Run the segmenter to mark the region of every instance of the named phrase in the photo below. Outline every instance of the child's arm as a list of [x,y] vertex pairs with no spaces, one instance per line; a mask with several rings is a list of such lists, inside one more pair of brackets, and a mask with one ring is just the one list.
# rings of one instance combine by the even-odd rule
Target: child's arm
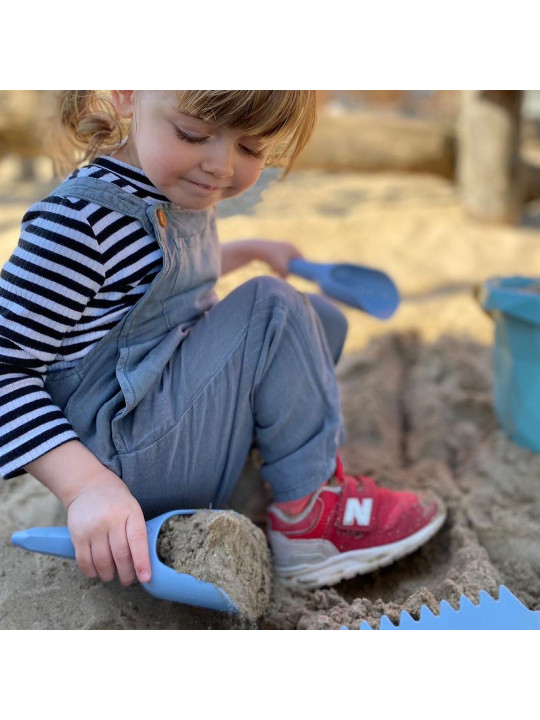
[[77,563],[87,577],[99,577],[104,581],[112,580],[117,573],[122,584],[129,585],[136,577],[142,582],[148,582],[151,573],[146,526],[141,507],[121,479],[101,464],[93,454],[78,441],[74,440],[58,446],[27,465],[25,469],[54,493],[68,512],[68,525],[75,550]]
[[294,258],[301,258],[302,254],[296,247],[287,242],[268,240],[249,239],[221,244],[221,258],[222,270],[220,274],[224,275],[254,260],[263,261],[282,278],[286,278],[289,273],[288,266],[289,261]]
[[53,492],[68,510],[68,522],[79,565],[86,575],[109,580],[118,572],[122,583],[130,583],[136,575],[144,582],[144,571],[150,572],[145,524],[141,509],[121,479],[107,469],[80,443],[72,426],[46,390],[45,379],[49,368],[55,361],[79,352],[76,345],[62,346],[63,341],[81,319],[88,305],[104,287],[107,273],[101,245],[85,214],[78,211],[71,200],[51,197],[32,205],[23,218],[20,241],[12,256],[4,266],[0,278],[0,470],[4,478],[15,477],[24,467]]

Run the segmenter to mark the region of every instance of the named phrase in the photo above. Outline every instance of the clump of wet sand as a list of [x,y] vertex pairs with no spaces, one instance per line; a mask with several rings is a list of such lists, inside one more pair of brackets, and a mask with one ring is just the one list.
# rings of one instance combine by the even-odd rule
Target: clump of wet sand
[[162,527],[157,542],[158,555],[165,564],[178,572],[191,575],[197,579],[211,583],[225,591],[239,611],[241,617],[253,622],[265,613],[269,602],[271,586],[270,557],[264,533],[246,517],[233,511],[200,510],[191,515],[175,515],[168,519]]

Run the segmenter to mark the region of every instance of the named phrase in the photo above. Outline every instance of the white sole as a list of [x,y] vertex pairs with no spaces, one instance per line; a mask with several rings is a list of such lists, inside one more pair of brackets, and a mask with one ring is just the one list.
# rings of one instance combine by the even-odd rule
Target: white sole
[[436,534],[446,520],[446,510],[441,508],[439,512],[428,525],[410,536],[397,542],[374,548],[355,550],[337,554],[320,562],[290,566],[283,566],[275,565],[276,576],[282,584],[291,589],[311,589],[333,585],[355,576],[369,573],[391,564],[397,560],[413,552],[424,544]]

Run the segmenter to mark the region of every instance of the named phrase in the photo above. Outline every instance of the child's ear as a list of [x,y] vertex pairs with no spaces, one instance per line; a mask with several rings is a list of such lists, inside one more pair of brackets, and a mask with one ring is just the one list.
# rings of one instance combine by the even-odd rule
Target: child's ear
[[124,118],[131,118],[133,115],[133,90],[113,90],[111,92],[113,105],[117,113]]

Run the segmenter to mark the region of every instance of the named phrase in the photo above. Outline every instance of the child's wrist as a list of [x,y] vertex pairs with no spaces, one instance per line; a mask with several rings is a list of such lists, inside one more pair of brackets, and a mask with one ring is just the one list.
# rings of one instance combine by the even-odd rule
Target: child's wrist
[[74,440],[55,448],[26,466],[26,470],[49,489],[59,500],[66,509],[81,492],[91,486],[110,484],[115,479],[121,483],[121,479],[109,470],[79,441]]

